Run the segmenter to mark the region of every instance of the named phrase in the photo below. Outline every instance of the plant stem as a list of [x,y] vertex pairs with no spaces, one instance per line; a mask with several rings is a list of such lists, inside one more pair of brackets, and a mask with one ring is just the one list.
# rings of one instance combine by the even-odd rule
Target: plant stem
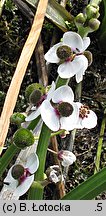
[[102,121],[101,126],[100,134],[98,143],[97,152],[95,164],[95,167],[94,174],[98,172],[100,167],[100,161],[102,149],[103,139],[104,134],[106,125],[106,115],[104,112],[104,116]]
[[13,144],[11,144],[9,148],[7,150],[3,155],[1,159],[0,160],[0,177],[1,177],[6,169],[6,168],[9,164],[12,159],[15,155],[15,154],[20,152],[20,149],[18,148]]
[[68,83],[70,81],[66,79],[63,79],[58,76],[56,82],[56,88],[57,88]]
[[[38,181],[42,181],[44,178],[44,173],[45,165],[47,150],[50,137],[51,133],[51,130],[43,123],[42,129],[40,135],[39,139],[36,153],[37,153],[39,160],[39,167],[36,173],[35,174],[35,180]],[[28,198],[31,200],[37,200],[35,199],[39,200],[43,199],[43,187],[39,189],[40,188],[35,187],[31,187],[29,193]]]

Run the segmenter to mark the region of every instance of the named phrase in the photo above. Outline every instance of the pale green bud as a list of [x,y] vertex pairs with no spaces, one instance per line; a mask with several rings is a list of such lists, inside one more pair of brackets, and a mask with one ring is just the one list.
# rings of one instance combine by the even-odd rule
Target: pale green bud
[[91,29],[92,31],[96,31],[99,27],[100,25],[100,21],[98,19],[94,18],[93,18],[89,20],[88,25]]
[[16,112],[18,113],[13,113],[13,114],[10,119],[10,122],[19,126],[19,124],[20,126],[22,122],[25,122],[25,115],[21,113]]
[[84,24],[86,20],[86,16],[82,13],[79,13],[75,18],[75,22],[78,24]]
[[99,7],[97,7],[97,6],[93,4],[94,5],[89,4],[86,8],[86,12],[87,18],[88,20],[92,18],[98,18],[100,14],[99,13]]

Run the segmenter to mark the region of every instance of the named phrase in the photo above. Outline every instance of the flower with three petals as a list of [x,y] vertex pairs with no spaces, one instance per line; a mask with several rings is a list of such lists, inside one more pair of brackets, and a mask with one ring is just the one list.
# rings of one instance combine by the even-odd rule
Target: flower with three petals
[[87,128],[88,129],[94,128],[97,124],[97,116],[94,111],[90,110],[89,107],[78,102],[76,102],[77,105],[79,109],[79,116],[78,121],[76,125],[76,128],[79,129]]
[[86,50],[90,43],[90,38],[88,37],[81,38],[81,36],[75,32],[69,31],[71,32],[68,32],[64,33],[63,37],[62,42],[55,44],[45,55],[45,60],[49,63],[55,63],[59,64],[57,71],[60,77],[65,79],[73,77],[75,74],[76,76],[76,80],[78,84],[83,78],[83,76],[85,73],[86,68],[87,70],[88,64],[88,60],[84,55],[84,51]]
[[57,131],[60,129],[70,130],[74,129],[78,120],[79,110],[77,105],[74,101],[74,94],[72,90],[69,86],[64,85],[55,90],[52,95],[51,100],[52,101],[47,100],[43,101],[43,102],[40,108],[41,116],[45,124],[53,131]]
[[35,154],[37,153],[31,153],[27,159],[27,161],[22,163],[13,165],[9,170],[7,175],[5,179],[4,178],[4,183],[9,183],[6,186],[8,190],[12,191],[14,197],[17,197],[17,199],[21,196],[26,193],[32,184],[34,180],[34,174],[37,170],[39,166],[39,160],[37,155]]

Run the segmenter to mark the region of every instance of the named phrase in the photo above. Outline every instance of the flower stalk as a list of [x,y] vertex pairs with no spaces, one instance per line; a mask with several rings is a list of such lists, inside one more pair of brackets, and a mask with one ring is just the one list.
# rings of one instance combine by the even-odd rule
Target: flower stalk
[[95,163],[95,167],[94,174],[98,172],[100,168],[100,161],[102,150],[103,140],[106,124],[106,110],[104,111],[104,115],[101,125],[100,134],[98,143],[97,152]]

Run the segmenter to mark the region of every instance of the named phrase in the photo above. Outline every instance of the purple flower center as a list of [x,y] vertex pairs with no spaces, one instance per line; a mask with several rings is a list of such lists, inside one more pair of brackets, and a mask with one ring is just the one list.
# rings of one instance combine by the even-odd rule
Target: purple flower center
[[28,168],[26,168],[24,169],[24,173],[19,179],[19,184],[23,183],[27,177],[31,175],[31,173],[30,173]]

